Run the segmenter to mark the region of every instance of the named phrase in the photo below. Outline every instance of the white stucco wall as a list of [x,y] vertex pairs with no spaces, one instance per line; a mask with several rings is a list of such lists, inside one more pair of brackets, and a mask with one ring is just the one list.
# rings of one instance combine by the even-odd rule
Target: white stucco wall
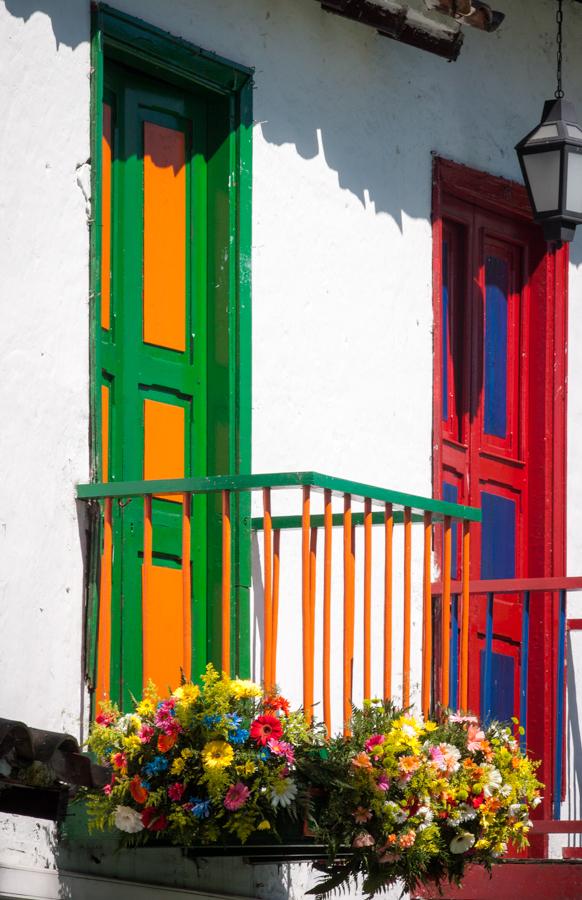
[[[508,19],[495,36],[468,31],[460,60],[454,65],[380,37],[371,30],[324,13],[310,0],[135,0],[118,0],[115,6],[255,70],[253,192],[253,471],[313,469],[398,489],[430,494],[432,413],[431,156],[434,152],[497,175],[519,178],[513,144],[538,120],[542,100],[553,92],[553,4],[546,0],[498,0]],[[89,17],[88,0],[5,0],[0,7],[0,302],[0,388],[2,400],[0,447],[0,713],[42,727],[81,734],[82,548],[73,484],[88,479],[88,301]],[[575,455],[582,436],[582,357],[574,351],[582,339],[582,239],[573,244],[570,290],[568,553],[570,574],[582,572],[582,482]],[[295,875],[295,885],[273,888],[276,870],[250,872],[237,863],[199,879],[176,863],[171,878],[177,886],[200,886],[268,897],[302,896],[304,875]],[[51,833],[45,826],[6,818],[0,822],[0,862],[52,866]],[[582,102],[582,71],[572,43],[565,70],[572,97]],[[290,642],[299,642],[297,622],[287,605],[282,621]],[[576,40],[582,33],[582,8],[567,10]],[[282,684],[294,685],[291,668],[281,674]],[[132,868],[106,859],[100,867]]]

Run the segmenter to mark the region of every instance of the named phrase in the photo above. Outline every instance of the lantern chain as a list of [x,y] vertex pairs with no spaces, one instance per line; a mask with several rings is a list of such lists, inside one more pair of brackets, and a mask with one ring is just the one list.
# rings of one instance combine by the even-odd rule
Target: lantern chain
[[557,0],[558,6],[556,14],[557,33],[556,37],[557,47],[557,88],[555,92],[555,98],[560,99],[564,97],[564,92],[562,88],[562,68],[563,56],[562,49],[563,39],[562,35],[563,17],[563,0]]

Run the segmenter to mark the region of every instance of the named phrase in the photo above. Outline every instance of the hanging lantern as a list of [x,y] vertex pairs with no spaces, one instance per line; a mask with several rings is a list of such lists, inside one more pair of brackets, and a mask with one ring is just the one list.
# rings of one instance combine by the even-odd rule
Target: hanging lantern
[[535,221],[542,226],[546,240],[560,243],[571,241],[574,237],[576,225],[582,223],[582,129],[578,123],[573,104],[565,100],[562,85],[562,0],[558,0],[557,71],[557,87],[554,99],[545,102],[540,124],[516,145],[516,149],[533,212]]

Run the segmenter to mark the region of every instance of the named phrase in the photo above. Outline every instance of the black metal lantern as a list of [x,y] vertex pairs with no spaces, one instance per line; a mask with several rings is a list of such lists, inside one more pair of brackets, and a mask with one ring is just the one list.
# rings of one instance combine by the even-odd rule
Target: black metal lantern
[[562,58],[562,0],[558,0],[558,11],[557,15],[558,31],[557,89],[553,100],[545,102],[540,124],[516,145],[516,149],[535,219],[542,226],[546,240],[560,243],[571,241],[574,236],[576,225],[582,223],[582,129],[578,123],[573,104],[564,99],[561,74]]

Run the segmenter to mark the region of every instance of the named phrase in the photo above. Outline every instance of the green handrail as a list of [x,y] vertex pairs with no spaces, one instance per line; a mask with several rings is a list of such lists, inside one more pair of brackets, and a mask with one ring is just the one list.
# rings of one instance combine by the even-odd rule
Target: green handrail
[[[267,488],[280,489],[298,487],[310,487],[318,491],[329,490],[336,495],[350,494],[354,500],[370,499],[375,505],[388,503],[420,513],[429,512],[438,519],[446,516],[467,521],[481,522],[481,509],[401,492],[313,472],[285,472],[280,473],[225,475],[191,478],[81,484],[77,485],[77,497],[82,500],[139,497],[150,494],[204,494],[225,491],[240,492],[255,491]],[[297,527],[294,517],[279,517],[288,524],[277,526],[274,519],[273,527]],[[259,520],[254,520],[252,524],[259,528]]]

